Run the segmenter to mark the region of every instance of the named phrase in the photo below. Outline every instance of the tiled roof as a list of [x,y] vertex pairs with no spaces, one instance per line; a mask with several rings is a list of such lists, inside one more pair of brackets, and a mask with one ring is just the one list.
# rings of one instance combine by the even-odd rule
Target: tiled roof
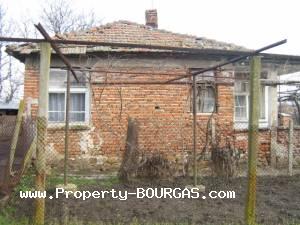
[[[152,45],[176,47],[206,49],[231,50],[235,50],[240,51],[247,50],[246,48],[232,44],[218,41],[201,37],[191,36],[193,35],[180,34],[167,31],[160,29],[155,29],[148,26],[127,21],[115,21],[117,22],[110,23],[84,31],[73,32],[55,36],[56,39],[79,40],[94,41],[114,43],[124,43],[135,44]],[[69,46],[62,46],[64,53],[80,53],[100,51],[160,51],[162,50],[136,49],[123,48],[96,46]],[[38,51],[37,44],[24,44],[22,45],[12,45],[8,46],[7,51],[13,55],[24,54],[29,54]]]

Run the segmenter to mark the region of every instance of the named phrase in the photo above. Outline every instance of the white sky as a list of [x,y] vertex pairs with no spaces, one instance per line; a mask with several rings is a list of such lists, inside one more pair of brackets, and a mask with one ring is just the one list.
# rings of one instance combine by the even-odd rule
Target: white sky
[[[81,0],[80,0],[71,0],[79,11],[93,9],[97,15],[105,23],[117,20],[128,20],[140,23],[145,23],[145,18],[144,13],[146,9],[155,8],[158,10],[158,20],[159,28],[181,33],[186,33],[241,45],[250,48],[256,49],[280,40],[286,38],[288,39],[288,43],[282,46],[273,49],[268,52],[285,54],[300,55],[300,28],[299,24],[300,20],[300,0]],[[10,16],[20,20],[23,16],[36,18],[42,5],[45,0],[0,0],[6,7]]]

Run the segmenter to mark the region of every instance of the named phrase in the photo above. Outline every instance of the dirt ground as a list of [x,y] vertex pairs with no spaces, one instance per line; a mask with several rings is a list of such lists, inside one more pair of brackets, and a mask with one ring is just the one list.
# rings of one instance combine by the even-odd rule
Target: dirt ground
[[[245,206],[246,178],[237,178],[227,182],[219,178],[206,177],[208,178],[201,178],[201,183],[206,186],[206,191],[205,195],[208,196],[208,192],[212,190],[216,191],[221,190],[233,190],[237,193],[235,199],[172,199],[138,199],[134,196],[129,196],[128,200],[124,201],[110,198],[102,199],[88,199],[84,201],[72,198],[67,200],[62,198],[56,199],[47,199],[46,203],[47,221],[54,220],[61,221],[63,214],[63,203],[65,202],[69,212],[69,217],[78,221],[100,223],[122,223],[127,224],[134,221],[138,224],[151,223],[217,224],[243,224],[244,210]],[[275,177],[264,176],[257,179],[257,222],[260,224],[300,224],[300,175],[296,175],[292,177],[281,176]],[[179,178],[175,181],[146,181],[141,181],[130,184],[116,184],[109,188],[131,192],[135,191],[137,187],[175,187],[184,188],[186,184],[190,184],[193,179]],[[31,200],[21,200],[18,205],[16,213],[23,216],[31,216],[33,207],[29,207],[32,202]],[[83,190],[104,190],[98,185],[91,185],[79,188]]]

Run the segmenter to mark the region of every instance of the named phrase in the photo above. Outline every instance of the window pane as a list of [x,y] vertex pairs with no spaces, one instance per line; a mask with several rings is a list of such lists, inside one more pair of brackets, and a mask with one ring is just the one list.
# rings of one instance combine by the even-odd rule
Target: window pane
[[85,93],[71,93],[70,104],[70,111],[85,111]]
[[64,120],[64,112],[49,112],[49,121],[56,122],[63,122]]
[[64,93],[49,93],[49,121],[53,121],[57,122],[60,121],[64,121],[65,103],[65,97]]
[[[249,107],[249,105],[246,106],[246,98],[249,98],[249,83],[245,81],[236,81],[235,84],[235,89],[234,89],[236,97],[235,98],[235,117],[238,119],[247,119],[247,111]],[[261,86],[260,106],[260,119],[265,119],[266,117],[266,107],[265,90],[265,86]]]
[[66,77],[67,72],[65,70],[55,69],[51,69],[50,72],[49,83],[49,87],[57,88],[61,87],[65,87]]
[[197,89],[198,93],[197,94],[197,112],[204,113],[210,113],[214,111],[215,106],[215,102],[214,89],[211,87],[203,87],[199,86]]
[[235,118],[238,119],[247,119],[247,102],[246,100],[247,96],[243,95],[238,95],[236,96],[235,97]]
[[50,93],[49,96],[49,111],[64,111],[65,105],[65,97],[64,93]]
[[249,86],[248,82],[244,81],[236,81],[234,87],[235,93],[248,93],[249,91]]
[[85,93],[71,93],[70,102],[70,120],[74,122],[79,121],[81,121],[79,122],[85,121]]
[[[56,69],[52,68],[50,71],[49,86],[51,88],[61,88],[66,87],[67,77],[67,72],[66,70]],[[70,74],[70,77],[71,87],[86,87],[87,77],[88,74],[84,73],[86,72],[76,71],[76,75],[79,81],[79,83],[77,82],[72,74]]]
[[266,118],[265,115],[265,103],[266,105],[265,100],[265,86],[262,86],[261,88],[261,92],[260,107],[260,119],[264,119]]
[[77,113],[79,112],[70,112],[70,121],[73,122],[84,122],[85,120],[85,114],[84,112],[80,113],[82,112]]

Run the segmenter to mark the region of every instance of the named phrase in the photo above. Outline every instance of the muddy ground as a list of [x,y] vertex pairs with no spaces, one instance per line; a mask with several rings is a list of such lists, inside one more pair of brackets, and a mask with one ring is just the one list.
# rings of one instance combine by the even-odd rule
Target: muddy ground
[[[123,223],[127,224],[133,221],[137,222],[138,224],[164,222],[170,223],[199,224],[243,224],[246,192],[246,178],[237,178],[227,182],[219,178],[201,178],[201,183],[206,186],[206,191],[205,195],[208,196],[208,192],[212,190],[216,191],[221,190],[233,190],[237,193],[235,199],[172,199],[138,199],[133,196],[129,196],[128,200],[124,201],[110,198],[102,199],[90,199],[86,200],[72,199],[64,200],[63,198],[48,200],[46,202],[47,221],[55,220],[61,221],[63,214],[63,201],[67,206],[71,220],[77,220],[86,222],[90,221],[96,224],[101,222],[108,223]],[[300,175],[296,175],[292,177],[279,176],[281,177],[258,177],[257,182],[257,223],[262,224],[300,224]],[[180,178],[175,181],[163,181],[157,182],[151,181],[135,182],[131,184],[116,184],[111,187],[117,190],[125,190],[134,192],[136,187],[177,187],[184,188],[186,184],[191,183],[192,179]],[[32,214],[31,200],[22,200],[18,203],[16,213],[20,216],[26,216],[30,217]],[[81,186],[81,190],[102,190],[101,186],[97,185]]]

